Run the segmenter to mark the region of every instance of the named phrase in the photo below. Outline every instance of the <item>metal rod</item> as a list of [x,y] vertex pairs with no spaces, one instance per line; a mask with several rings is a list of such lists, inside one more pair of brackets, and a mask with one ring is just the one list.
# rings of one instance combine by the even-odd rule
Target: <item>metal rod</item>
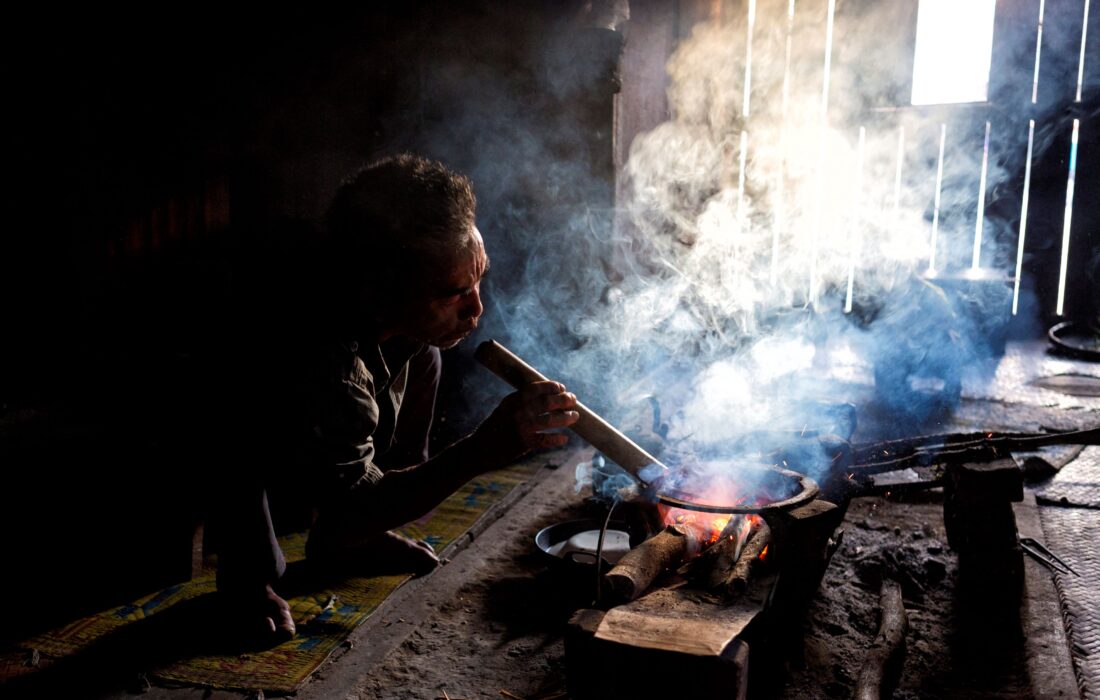
[[976,270],[980,268],[980,255],[983,231],[986,189],[989,150],[991,126],[990,120],[985,122],[985,131],[978,197],[972,260],[972,269]]
[[1051,433],[1015,433],[993,432],[946,434],[931,435],[866,444],[853,445],[850,454],[852,466],[860,469],[892,465],[913,460],[926,460],[933,457],[940,458],[946,455],[964,455],[977,451],[1009,452],[1014,451],[1032,451],[1049,445],[1100,445],[1100,427],[1081,430]]
[[1064,216],[1060,267],[1056,313],[1059,317],[1064,314],[1064,301],[1068,262],[1075,181],[1079,128],[1079,120],[1074,118],[1071,143],[1071,147]]
[[602,558],[606,534],[614,509],[618,502],[618,498],[614,498],[609,508],[598,537],[595,566],[596,580],[596,592],[595,601],[600,601],[602,598],[602,579],[603,575],[602,568],[603,559]]
[[1026,236],[1030,183],[1035,121],[1029,120],[1028,140],[1020,220],[1020,229],[1019,233],[1012,307],[1012,315],[1018,315],[1018,302],[1021,280],[1023,256]]

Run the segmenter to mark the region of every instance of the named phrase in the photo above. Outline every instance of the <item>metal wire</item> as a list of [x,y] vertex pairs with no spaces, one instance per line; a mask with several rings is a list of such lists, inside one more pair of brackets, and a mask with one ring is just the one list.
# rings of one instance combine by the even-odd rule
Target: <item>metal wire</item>
[[595,567],[596,575],[596,593],[595,600],[598,602],[602,597],[602,555],[605,537],[614,509],[618,502],[615,498],[611,503],[606,517],[599,534],[597,546]]

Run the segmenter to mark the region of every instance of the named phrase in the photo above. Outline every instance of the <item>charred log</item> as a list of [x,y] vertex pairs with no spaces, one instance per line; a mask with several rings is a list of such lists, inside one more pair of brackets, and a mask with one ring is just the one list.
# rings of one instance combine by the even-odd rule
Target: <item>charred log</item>
[[885,697],[890,697],[892,690],[898,679],[905,648],[905,638],[908,628],[908,618],[904,608],[901,585],[889,578],[883,580],[880,593],[881,618],[878,632],[865,660],[854,695],[855,700],[878,700]]
[[708,582],[708,589],[732,597],[741,595],[747,588],[755,567],[760,560],[761,555],[770,542],[770,529],[762,518],[756,518],[753,522],[737,557],[724,570],[716,567],[712,569]]
[[690,528],[677,525],[670,525],[664,530],[627,553],[605,576],[605,582],[616,598],[626,601],[633,600],[643,593],[663,572],[678,565],[684,558],[697,548],[697,541]]

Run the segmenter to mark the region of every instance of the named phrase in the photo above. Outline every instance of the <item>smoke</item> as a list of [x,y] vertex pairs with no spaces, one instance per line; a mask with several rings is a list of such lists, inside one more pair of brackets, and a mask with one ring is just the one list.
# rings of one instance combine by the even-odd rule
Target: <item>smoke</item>
[[[722,455],[753,431],[810,429],[840,433],[832,405],[849,398],[866,401],[872,383],[878,404],[899,417],[901,427],[955,405],[964,375],[998,352],[1009,308],[1017,223],[1009,216],[988,214],[982,223],[978,273],[971,272],[980,198],[1017,197],[1023,155],[1015,153],[1022,117],[990,112],[991,149],[983,151],[986,118],[948,119],[936,109],[894,109],[908,102],[902,70],[911,63],[910,48],[892,40],[899,13],[893,3],[842,3],[835,20],[827,102],[824,96],[827,2],[799,2],[792,22],[787,0],[755,2],[750,91],[745,90],[748,12],[698,25],[669,60],[669,120],[634,140],[624,172],[628,192],[616,227],[611,213],[579,207],[570,194],[607,186],[592,175],[586,141],[561,124],[506,107],[507,140],[467,141],[475,184],[507,187],[495,168],[506,162],[510,180],[537,183],[545,196],[488,212],[493,272],[485,284],[490,302],[480,337],[497,337],[531,363],[566,384],[628,433],[667,455]],[[560,45],[547,40],[533,50],[550,52],[545,65],[561,65]],[[486,380],[475,372],[464,386],[473,394]],[[471,123],[458,123],[450,135],[477,133]],[[484,97],[493,110],[515,103]],[[651,422],[655,395],[664,417]],[[979,191],[984,159],[985,191]]]

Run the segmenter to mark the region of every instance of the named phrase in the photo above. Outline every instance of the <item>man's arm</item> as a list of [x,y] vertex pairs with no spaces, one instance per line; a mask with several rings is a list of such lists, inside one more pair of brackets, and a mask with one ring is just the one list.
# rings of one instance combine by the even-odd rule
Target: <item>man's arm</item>
[[379,479],[357,484],[347,496],[353,503],[357,528],[363,528],[362,534],[385,531],[409,522],[427,513],[469,480],[481,474],[507,465],[532,450],[565,445],[567,435],[548,431],[572,425],[577,419],[576,398],[559,383],[549,381],[531,384],[504,398],[495,410],[472,434],[456,442],[431,459],[409,467],[387,471]]

